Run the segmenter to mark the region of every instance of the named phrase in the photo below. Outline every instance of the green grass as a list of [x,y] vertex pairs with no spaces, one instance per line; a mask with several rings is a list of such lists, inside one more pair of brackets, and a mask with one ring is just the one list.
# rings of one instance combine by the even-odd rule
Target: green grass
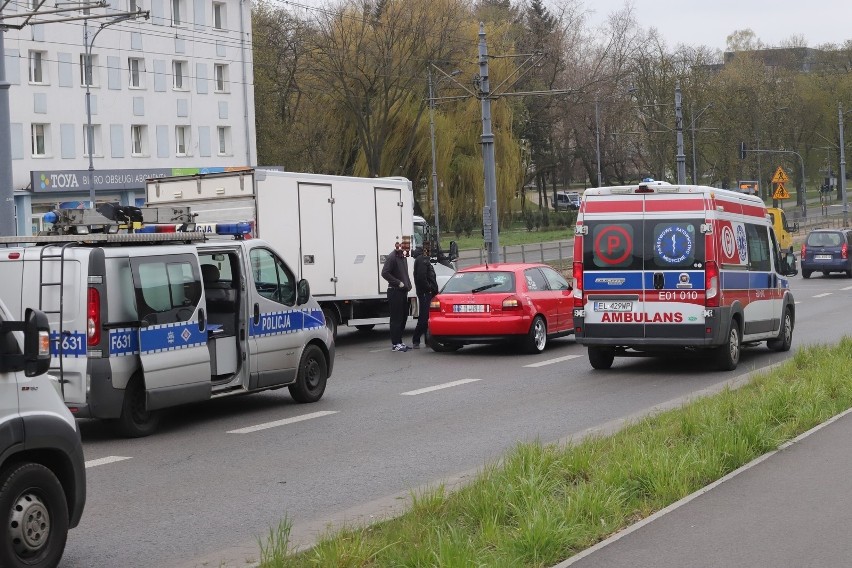
[[[511,228],[499,231],[499,242],[501,246],[506,245],[534,244],[542,242],[573,239],[574,233],[573,228],[568,228],[527,231],[526,229]],[[468,237],[463,236],[456,238],[454,234],[443,234],[442,239],[442,247],[448,247],[448,242],[455,239],[460,250],[483,248],[484,242],[481,234],[475,234]]]
[[372,526],[352,527],[327,535],[311,550],[289,555],[289,522],[272,531],[261,551],[261,568],[444,566],[534,567],[551,566],[699,489],[818,424],[852,406],[852,384],[847,375],[852,361],[852,338],[843,338],[838,346],[812,346],[801,349],[788,362],[735,390],[730,389],[631,424],[612,436],[588,438],[572,446],[523,442],[497,463],[488,464],[473,482],[453,494],[440,488],[412,496],[412,505],[404,515]]

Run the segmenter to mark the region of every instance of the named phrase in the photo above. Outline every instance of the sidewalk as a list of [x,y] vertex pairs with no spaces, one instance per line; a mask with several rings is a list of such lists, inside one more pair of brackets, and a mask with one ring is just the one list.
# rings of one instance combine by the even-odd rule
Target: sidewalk
[[852,511],[852,408],[769,454],[757,459],[720,480],[562,563],[555,568],[595,568],[611,567],[650,568],[716,567],[782,568],[819,567],[833,568],[852,565],[852,540],[850,536]]

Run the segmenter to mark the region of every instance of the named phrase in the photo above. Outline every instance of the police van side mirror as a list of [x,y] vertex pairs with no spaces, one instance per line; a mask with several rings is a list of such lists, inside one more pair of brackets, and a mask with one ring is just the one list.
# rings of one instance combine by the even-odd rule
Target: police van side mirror
[[[0,343],[2,354],[0,358],[0,372],[15,372],[23,370],[28,378],[46,373],[49,368],[51,358],[50,351],[49,326],[47,316],[41,311],[27,308],[24,322],[6,322],[0,323]],[[15,331],[24,331],[24,353],[20,354],[14,337],[10,334]]]
[[297,284],[297,305],[302,305],[308,302],[308,300],[310,297],[310,287],[308,281],[305,279],[300,279]]

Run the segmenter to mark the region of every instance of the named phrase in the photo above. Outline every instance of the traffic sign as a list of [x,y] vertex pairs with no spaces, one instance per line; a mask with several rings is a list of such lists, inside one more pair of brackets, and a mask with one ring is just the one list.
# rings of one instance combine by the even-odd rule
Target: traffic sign
[[773,195],[773,199],[781,200],[791,198],[788,192],[782,183],[778,183],[778,185]]
[[772,183],[778,183],[782,184],[788,182],[789,178],[786,173],[780,165],[775,172],[772,179]]

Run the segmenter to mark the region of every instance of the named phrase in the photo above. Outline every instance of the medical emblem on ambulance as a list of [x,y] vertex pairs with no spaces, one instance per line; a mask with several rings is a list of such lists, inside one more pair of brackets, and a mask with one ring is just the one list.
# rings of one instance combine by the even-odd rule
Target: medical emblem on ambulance
[[673,225],[664,228],[660,233],[655,242],[655,248],[658,258],[664,262],[670,264],[680,264],[687,260],[691,254],[693,249],[693,237],[683,226]]
[[742,224],[738,224],[736,228],[736,239],[738,252],[739,256],[740,264],[747,264],[747,241],[744,227]]
[[677,281],[676,287],[680,289],[691,289],[692,285],[690,281],[690,277],[688,273],[680,273],[678,279],[678,283]]

